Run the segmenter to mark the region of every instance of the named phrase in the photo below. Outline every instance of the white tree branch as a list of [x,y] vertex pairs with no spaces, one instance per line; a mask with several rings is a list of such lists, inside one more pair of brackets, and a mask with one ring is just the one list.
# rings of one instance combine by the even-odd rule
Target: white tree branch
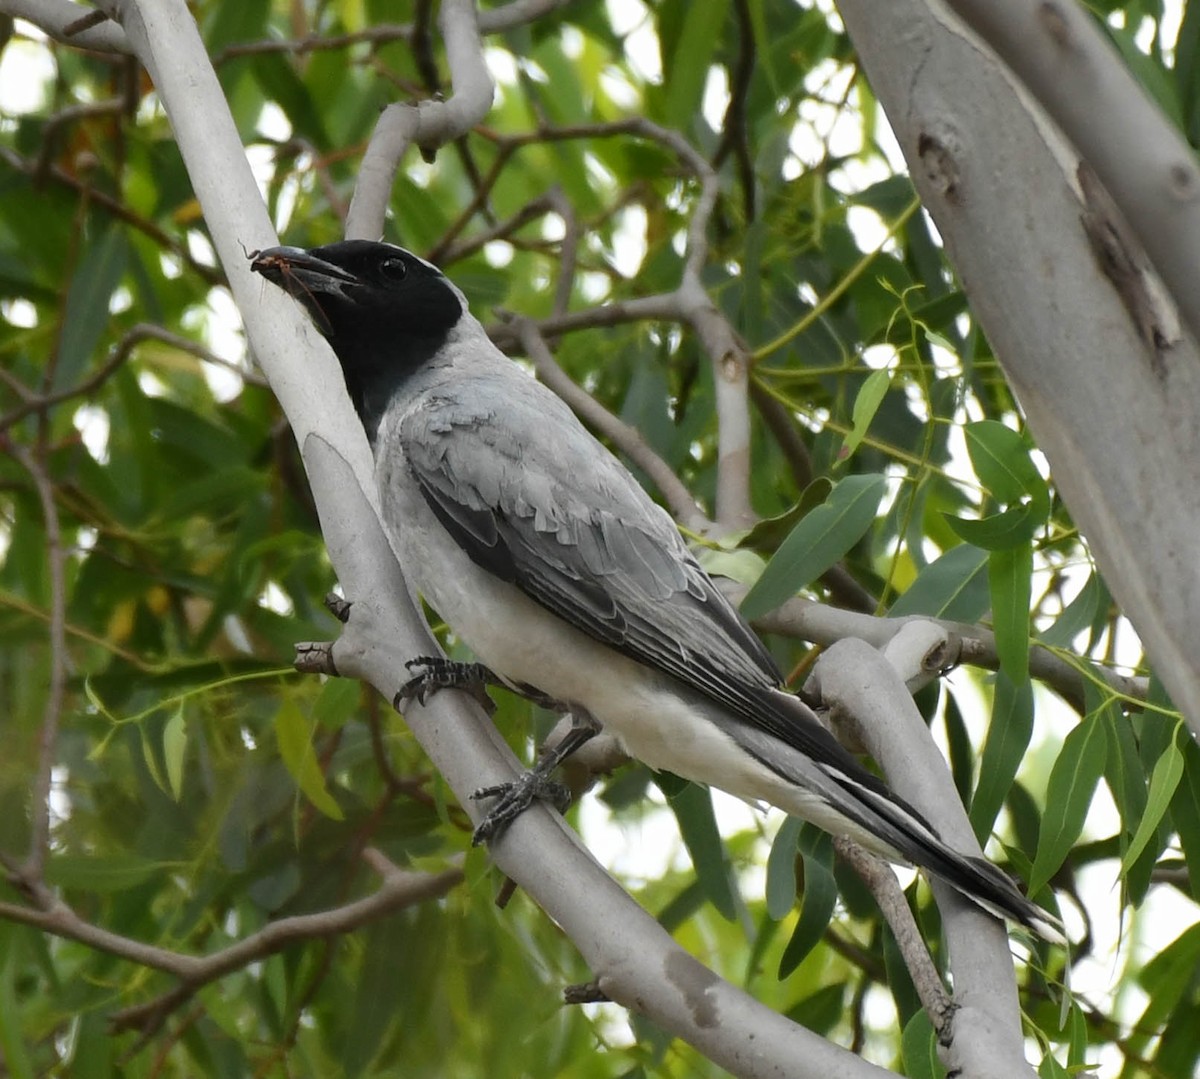
[[107,20],[70,34],[66,30],[97,13],[96,9],[80,5],[67,0],[0,0],[0,12],[23,19],[36,26],[57,42],[97,51],[128,54],[131,50],[126,35],[117,23]]
[[1196,339],[1200,340],[1200,295],[1195,285],[1200,278],[1200,170],[1193,149],[1147,94],[1095,22],[1095,17],[1074,0],[946,0],[947,4],[992,47],[1024,83],[1097,174],[1137,234]]
[[[1081,201],[1074,162],[1063,163],[1064,151],[993,55],[934,0],[894,0],[886,6],[865,0],[840,0],[839,8],[878,98],[886,110],[925,206],[934,219],[978,317],[1048,459],[1058,487],[1092,550],[1111,590],[1135,626],[1160,676],[1196,735],[1200,737],[1200,667],[1194,661],[1194,642],[1200,638],[1200,586],[1194,543],[1200,532],[1200,500],[1196,499],[1195,462],[1200,459],[1200,351],[1188,335],[1146,334],[1128,273],[1113,266],[1137,267],[1139,252],[1125,250],[1125,228],[1106,219],[1102,204]],[[1139,163],[1142,155],[1130,149],[1141,129],[1121,127],[1124,152]]]
[[391,104],[382,113],[363,157],[346,224],[347,238],[380,239],[383,234],[385,216],[397,169],[411,144],[432,151],[466,132],[486,115],[493,101],[494,85],[485,64],[473,0],[443,0],[439,18],[454,90],[449,101],[423,101],[417,105]]
[[[925,631],[914,625],[895,642],[896,661],[906,666],[899,671],[884,654],[861,641],[848,639],[833,645],[817,662],[812,677],[822,699],[854,724],[860,738],[885,771],[893,788],[926,816],[946,841],[965,854],[982,856],[949,771],[904,683],[918,671],[904,637],[916,633],[926,642]],[[945,1050],[951,1072],[977,1079],[1011,1079],[1034,1074],[1025,1061],[1019,1003],[1008,938],[1003,925],[937,879],[930,880],[942,915],[953,977],[955,1011],[951,1023],[950,1044]]]

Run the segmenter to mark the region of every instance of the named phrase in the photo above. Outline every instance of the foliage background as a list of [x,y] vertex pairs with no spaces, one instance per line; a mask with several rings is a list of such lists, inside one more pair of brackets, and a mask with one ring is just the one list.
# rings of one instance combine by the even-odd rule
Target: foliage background
[[[674,289],[697,186],[666,142],[603,128],[635,114],[682,133],[720,173],[705,286],[756,356],[752,505],[765,524],[707,553],[714,567],[749,580],[784,545],[752,601],[763,612],[796,590],[869,614],[926,613],[995,627],[1001,671],[959,671],[920,696],[990,853],[1036,885],[1053,879],[1083,959],[1121,917],[1114,985],[1065,997],[1062,958],[1021,946],[1022,999],[1044,1075],[1102,1060],[1104,1074],[1187,1076],[1200,1054],[1195,896],[1200,895],[1200,761],[1154,680],[1129,702],[1091,664],[1148,672],[1021,424],[1020,413],[921,213],[848,41],[830,8],[773,0],[576,2],[486,42],[499,93],[488,123],[430,162],[413,161],[394,189],[388,237],[443,263],[485,321],[502,308],[552,322],[563,300],[572,312]],[[188,179],[154,92],[136,65],[47,43],[28,23],[5,21],[0,69],[0,447],[0,716],[0,849],[14,865],[31,845],[43,735],[63,671],[62,725],[52,749],[50,884],[87,922],[184,954],[212,952],[280,918],[342,904],[375,888],[361,851],[373,845],[400,865],[436,870],[469,845],[468,825],[397,716],[359,684],[291,674],[292,644],[336,635],[319,599],[333,582],[289,431],[272,396],[248,366]],[[110,1016],[170,989],[171,977],[10,920],[0,921],[0,1056],[9,1075],[717,1075],[695,1052],[611,1007],[563,1008],[561,987],[590,978],[570,944],[522,895],[499,911],[485,854],[473,851],[460,886],[345,936],[301,942],[206,986],[157,1025],[113,1031]],[[599,789],[611,823],[586,829],[622,863],[630,890],[702,961],[802,1023],[909,1075],[929,1074],[928,1037],[910,985],[871,901],[816,832],[722,809],[723,841],[708,796],[630,765]],[[284,242],[307,247],[339,238],[359,155],[383,103],[435,93],[443,76],[427,3],[249,1],[193,7]],[[554,336],[556,359],[572,378],[638,430],[710,509],[718,450],[712,368],[693,336],[673,324],[642,319]],[[1195,51],[1200,18],[1149,1],[1092,5],[1143,81],[1188,135],[1196,135]],[[879,505],[837,516],[829,561],[795,560],[784,542],[803,513],[856,492],[850,476],[881,476]],[[1083,669],[1065,710],[1032,687],[1029,633]],[[495,720],[524,755],[554,718],[503,697]],[[1168,893],[1175,924],[1150,955],[1138,947],[1138,906]],[[814,656],[804,642],[773,635],[770,646],[799,683]],[[1099,863],[1107,889],[1075,895],[1076,873]],[[936,949],[936,913],[922,884],[911,892]],[[64,570],[65,642],[56,642],[56,564]],[[389,23],[413,23],[426,33],[386,38]],[[27,898],[10,882],[0,900],[19,907]]]

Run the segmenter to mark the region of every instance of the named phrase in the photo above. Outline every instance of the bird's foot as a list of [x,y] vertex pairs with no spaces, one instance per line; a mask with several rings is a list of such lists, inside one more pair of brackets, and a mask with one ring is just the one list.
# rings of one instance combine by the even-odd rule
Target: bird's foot
[[473,800],[491,797],[499,799],[477,826],[473,835],[473,845],[478,845],[492,839],[536,800],[547,801],[563,814],[569,808],[572,798],[569,789],[550,778],[551,774],[572,754],[597,734],[600,728],[590,715],[580,709],[572,711],[573,727],[553,746],[544,750],[536,766],[512,781],[479,789],[471,796]]
[[471,799],[498,798],[497,802],[492,806],[477,826],[472,836],[472,845],[479,845],[490,841],[536,801],[546,801],[555,807],[560,813],[564,813],[571,804],[571,793],[566,787],[552,779],[540,767],[523,773],[513,781],[481,788],[471,795]]
[[450,660],[442,657],[420,656],[404,664],[410,672],[415,672],[409,680],[403,684],[392,700],[395,711],[402,712],[409,701],[414,700],[423,705],[435,694],[443,689],[452,688],[462,689],[471,693],[490,716],[496,708],[486,691],[487,684],[503,684],[496,674],[483,664]]

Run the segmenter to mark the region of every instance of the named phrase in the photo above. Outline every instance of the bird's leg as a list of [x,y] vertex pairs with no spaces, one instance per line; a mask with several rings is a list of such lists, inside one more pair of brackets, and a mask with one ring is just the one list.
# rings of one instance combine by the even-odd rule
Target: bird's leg
[[400,689],[393,698],[393,707],[400,713],[409,700],[414,700],[423,705],[433,695],[443,689],[454,688],[469,691],[490,715],[495,711],[494,705],[486,691],[489,685],[510,690],[539,706],[552,711],[566,712],[567,706],[531,686],[506,680],[484,664],[451,660],[443,657],[420,656],[404,664],[410,672],[416,672]]
[[498,799],[475,829],[472,841],[474,846],[489,841],[536,800],[548,801],[562,813],[570,806],[571,796],[568,788],[549,778],[556,768],[600,731],[599,725],[585,712],[575,708],[571,713],[573,725],[564,737],[553,747],[543,752],[534,768],[525,772],[513,781],[477,790],[471,797],[477,799],[494,797]]

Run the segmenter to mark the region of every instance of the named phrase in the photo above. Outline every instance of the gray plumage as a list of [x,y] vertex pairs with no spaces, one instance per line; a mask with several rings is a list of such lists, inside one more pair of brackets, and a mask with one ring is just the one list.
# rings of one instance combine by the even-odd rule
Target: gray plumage
[[354,241],[306,252],[283,247],[259,254],[253,266],[302,301],[333,346],[373,447],[384,528],[410,581],[484,663],[513,685],[526,685],[583,711],[647,765],[782,808],[899,861],[911,861],[936,873],[993,914],[1018,920],[1050,939],[1062,939],[1054,919],[1022,896],[999,869],[948,848],[920,815],[853,759],[801,701],[782,688],[782,677],[766,649],[697,563],[667,514],[649,498],[625,467],[585,430],[566,404],[496,350],[458,292],[435,268],[397,247]]

